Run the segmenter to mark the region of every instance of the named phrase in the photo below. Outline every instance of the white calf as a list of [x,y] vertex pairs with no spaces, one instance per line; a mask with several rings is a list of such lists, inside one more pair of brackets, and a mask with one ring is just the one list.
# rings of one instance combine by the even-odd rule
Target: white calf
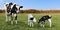
[[36,19],[31,15],[33,14],[28,14],[28,25],[31,27],[35,26],[33,24],[33,22],[36,22]]

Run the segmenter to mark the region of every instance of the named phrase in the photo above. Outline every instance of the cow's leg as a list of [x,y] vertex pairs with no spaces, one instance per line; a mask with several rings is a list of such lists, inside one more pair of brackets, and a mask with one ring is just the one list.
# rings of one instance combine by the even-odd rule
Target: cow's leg
[[12,20],[11,19],[10,15],[9,17],[8,15],[8,21]]
[[13,24],[13,16],[11,19],[11,24]]
[[5,8],[5,10],[6,22],[8,21],[7,16],[7,10]]
[[8,13],[6,11],[6,22],[8,22]]
[[42,23],[43,28],[45,23],[43,20]]
[[40,26],[43,26],[42,22],[40,22]]
[[28,24],[31,28],[32,25],[33,28],[33,24],[31,20],[28,20]]
[[8,22],[8,19],[6,14],[6,22]]
[[48,20],[50,24],[50,28],[51,26],[51,19],[48,19]]
[[17,14],[14,14],[15,20],[17,20]]
[[15,20],[16,25],[17,23],[17,14],[14,14]]
[[32,21],[31,19],[29,23],[30,27],[32,26]]
[[30,27],[33,27],[33,22],[34,21],[30,20]]
[[31,23],[33,28],[33,26],[34,26],[32,21]]
[[11,19],[10,14],[10,13],[6,13],[6,22],[11,20],[10,17]]
[[10,17],[11,13],[12,12],[9,12],[8,17],[8,21],[11,21],[11,15]]
[[31,20],[28,20],[28,24],[31,28],[32,23]]
[[11,24],[13,24],[13,21],[11,21]]
[[43,23],[43,21],[40,21],[40,18],[38,21],[38,26],[44,26]]
[[14,15],[12,12],[11,19],[11,24],[13,24],[14,18],[13,14]]
[[6,15],[6,22],[10,21],[10,16],[8,15]]

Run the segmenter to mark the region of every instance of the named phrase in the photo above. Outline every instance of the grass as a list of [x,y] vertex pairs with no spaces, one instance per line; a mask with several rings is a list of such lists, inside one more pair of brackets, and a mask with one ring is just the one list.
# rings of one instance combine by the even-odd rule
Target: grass
[[[19,14],[18,15],[18,24],[15,24],[11,25],[10,22],[6,23],[5,20],[5,14],[4,13],[0,13],[0,30],[60,30],[60,14],[59,13],[53,14],[49,14],[52,15],[52,27],[50,29],[49,24],[48,22],[47,24],[48,21],[45,22],[45,28],[41,27],[38,27],[38,26],[37,22],[35,24],[34,22],[34,27],[29,27],[27,21],[28,21],[27,16],[28,14],[27,13]],[[35,18],[36,16],[37,21],[38,21],[38,18],[40,18],[45,15],[48,15],[45,13],[44,15],[43,13],[41,14],[37,13],[39,14],[33,13],[32,13]]]

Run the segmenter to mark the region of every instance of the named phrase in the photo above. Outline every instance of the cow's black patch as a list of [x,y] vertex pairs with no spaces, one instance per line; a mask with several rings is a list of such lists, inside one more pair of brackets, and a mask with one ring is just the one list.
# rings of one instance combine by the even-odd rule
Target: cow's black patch
[[50,15],[45,15],[47,16],[44,16],[40,19],[39,19],[38,23],[43,22],[41,21],[46,22],[44,21],[52,18],[48,16]]
[[33,18],[33,17],[29,19],[31,20],[35,19]]

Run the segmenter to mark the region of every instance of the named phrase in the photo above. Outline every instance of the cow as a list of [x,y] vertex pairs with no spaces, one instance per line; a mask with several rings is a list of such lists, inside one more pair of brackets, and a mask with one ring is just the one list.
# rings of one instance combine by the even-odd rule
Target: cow
[[[6,10],[6,21],[9,21],[7,20],[10,15],[11,17],[11,23],[12,25],[14,20],[15,21],[17,25],[17,15],[19,12],[21,7],[22,8],[24,7],[22,6],[18,6],[17,4],[13,3],[9,3],[8,5],[6,4],[7,9]],[[7,18],[7,16],[8,16],[8,17]]]
[[33,24],[33,22],[36,22],[36,18],[34,18],[32,14],[28,14],[28,25],[31,27],[35,26]]
[[50,28],[51,26],[51,22],[52,16],[50,15],[47,15],[43,16],[43,17],[38,19],[38,24],[42,24],[44,28],[44,25],[46,21],[47,20],[50,24]]

